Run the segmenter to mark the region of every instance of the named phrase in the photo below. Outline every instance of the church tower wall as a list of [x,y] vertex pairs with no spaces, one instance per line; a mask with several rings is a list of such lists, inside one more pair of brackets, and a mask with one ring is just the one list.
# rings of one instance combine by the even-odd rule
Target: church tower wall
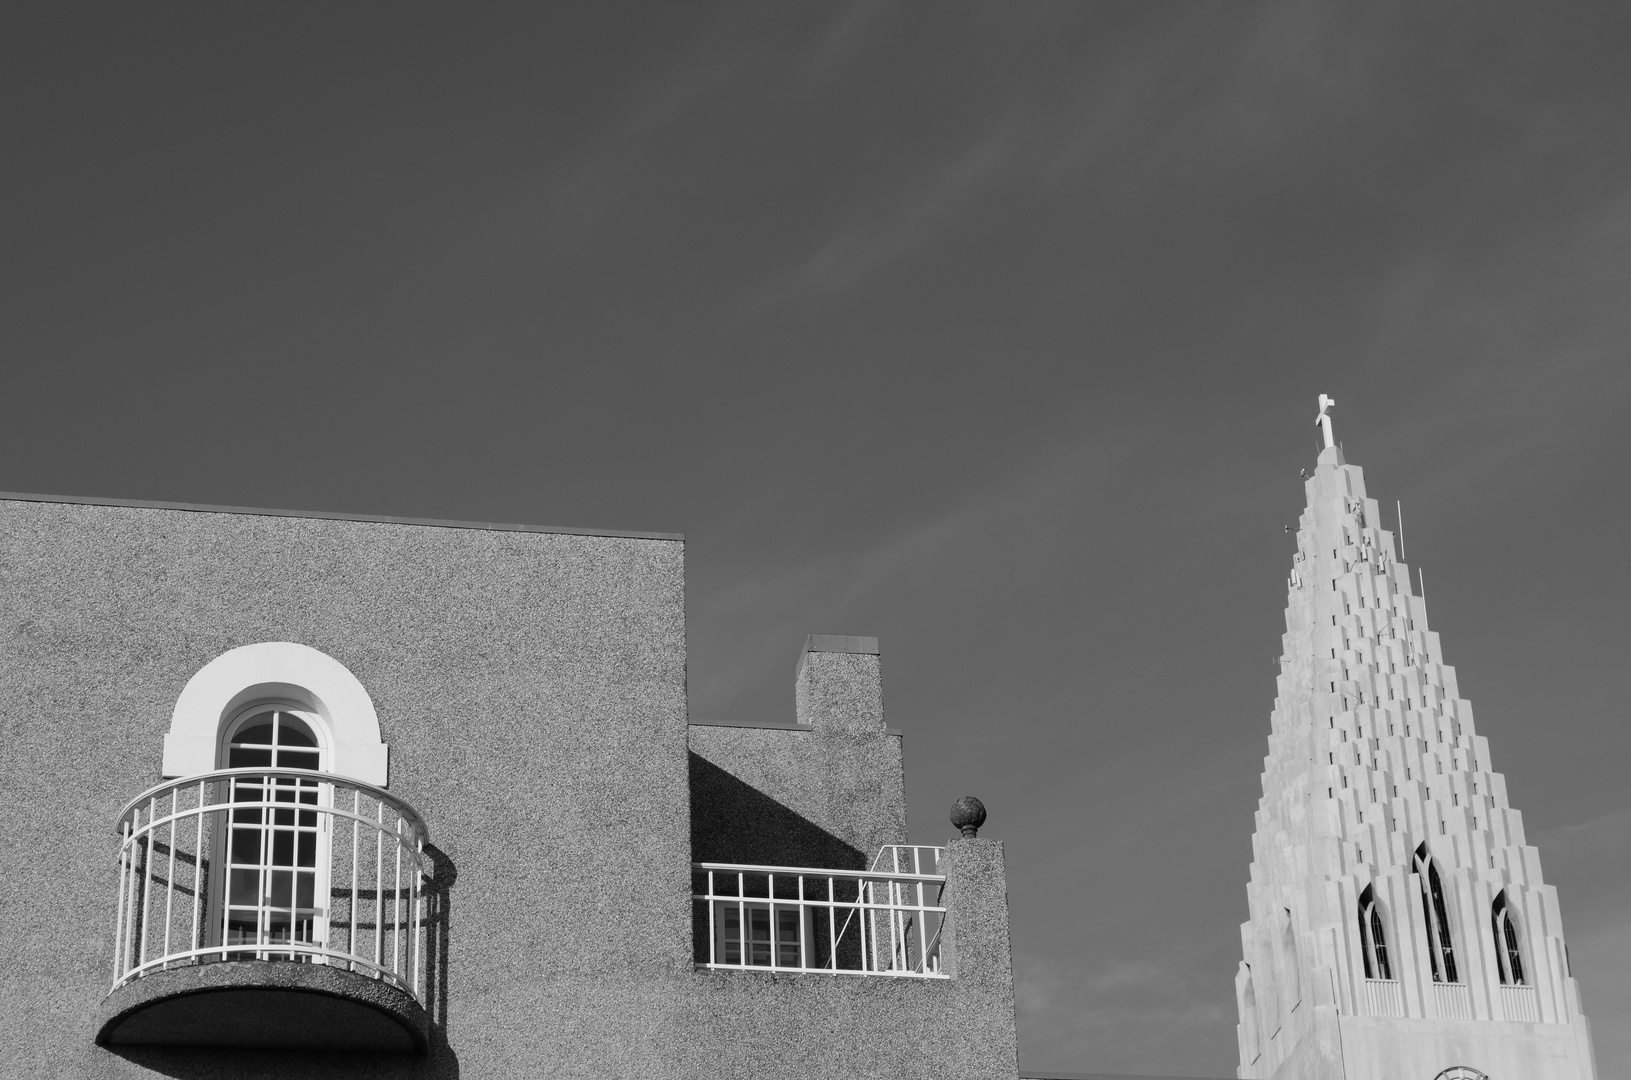
[[1594,1080],[1589,1028],[1569,965],[1556,892],[1542,877],[1538,852],[1526,842],[1521,814],[1508,803],[1505,779],[1492,768],[1488,741],[1475,732],[1474,714],[1426,619],[1428,612],[1362,478],[1329,438],[1305,487],[1306,499],[1287,587],[1286,629],[1254,835],[1242,961],[1236,980],[1240,1077],[1310,1080],[1519,1077],[1529,1080]]

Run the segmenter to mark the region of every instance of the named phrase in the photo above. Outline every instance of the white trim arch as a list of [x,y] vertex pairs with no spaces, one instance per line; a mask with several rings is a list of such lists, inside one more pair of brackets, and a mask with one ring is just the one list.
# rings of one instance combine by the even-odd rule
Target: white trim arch
[[188,777],[216,770],[222,727],[248,705],[260,701],[288,703],[314,714],[324,726],[330,753],[326,770],[384,788],[388,775],[388,746],[382,742],[375,705],[359,680],[340,662],[315,648],[291,642],[264,642],[235,648],[215,658],[192,677],[178,698],[164,742],[163,777]]

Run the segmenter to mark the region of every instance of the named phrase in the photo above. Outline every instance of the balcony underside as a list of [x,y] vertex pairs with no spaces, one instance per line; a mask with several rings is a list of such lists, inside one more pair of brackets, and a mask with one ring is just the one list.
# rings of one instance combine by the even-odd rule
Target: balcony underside
[[147,974],[113,990],[99,1009],[98,1044],[202,1046],[413,1053],[428,1048],[429,1019],[411,995],[386,982],[331,966],[282,961],[243,960],[191,965]]

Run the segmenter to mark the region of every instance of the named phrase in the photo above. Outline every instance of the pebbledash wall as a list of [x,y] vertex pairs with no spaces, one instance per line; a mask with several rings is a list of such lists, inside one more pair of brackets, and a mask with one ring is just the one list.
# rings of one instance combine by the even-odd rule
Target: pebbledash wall
[[[695,962],[692,861],[865,869],[881,845],[906,843],[900,734],[884,727],[876,642],[813,637],[796,671],[797,724],[760,727],[690,725],[687,713],[682,539],[11,497],[0,498],[0,867],[4,960],[0,990],[0,1075],[22,1077],[854,1077],[1015,1078],[1017,1062],[1002,847],[989,839],[959,837],[947,844],[942,979],[703,970]],[[123,805],[159,782],[177,700],[196,673],[232,649],[284,641],[330,656],[360,681],[377,713],[388,791],[425,819],[437,898],[437,941],[428,954],[428,1044],[415,1054],[98,1043],[118,1017],[108,1004],[122,882],[115,822]],[[278,988],[242,986],[248,1007]]]

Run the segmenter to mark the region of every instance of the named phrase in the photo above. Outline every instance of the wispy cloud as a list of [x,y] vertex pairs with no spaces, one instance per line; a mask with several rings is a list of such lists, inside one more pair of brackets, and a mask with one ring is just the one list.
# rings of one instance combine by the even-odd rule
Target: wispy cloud
[[894,6],[885,0],[854,0],[841,7],[794,65],[808,93],[817,93],[839,78],[869,46],[879,40],[881,24]]
[[596,134],[580,149],[546,161],[462,227],[448,262],[455,273],[510,269],[556,246],[575,246],[586,241],[595,229],[620,210],[633,184],[640,178],[640,164],[662,150],[664,134],[680,126],[754,60],[752,56],[733,49],[733,28],[722,20],[693,48],[631,90],[624,104],[612,112]]
[[880,267],[889,264],[928,242],[954,223],[1005,170],[1012,151],[1009,135],[1002,125],[995,125],[952,160],[936,166],[920,178],[909,192],[889,200],[886,205],[867,208],[821,244],[785,283],[795,291],[819,294],[833,293],[854,285]]

